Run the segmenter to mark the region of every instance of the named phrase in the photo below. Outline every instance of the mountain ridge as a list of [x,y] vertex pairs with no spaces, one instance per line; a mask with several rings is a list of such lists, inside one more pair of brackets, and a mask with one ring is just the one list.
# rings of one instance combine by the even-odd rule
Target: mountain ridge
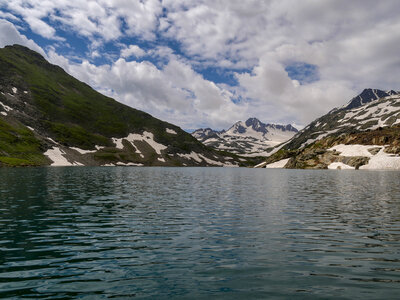
[[237,154],[248,156],[259,156],[267,153],[267,150],[276,145],[288,139],[299,131],[290,124],[282,125],[264,123],[253,117],[247,119],[245,122],[239,121],[234,124],[226,130],[217,131],[210,128],[201,128],[194,131],[192,135],[205,144],[216,149],[230,151]]
[[[387,92],[375,89],[365,89],[361,94],[351,99],[346,105],[332,110],[328,113],[316,119],[300,131],[292,138],[271,151],[266,161],[257,167],[262,167],[286,159],[290,159],[283,165],[287,168],[367,168],[400,169],[400,93],[392,90]],[[341,149],[344,154],[340,154],[336,149]],[[382,98],[375,98],[382,94]]]

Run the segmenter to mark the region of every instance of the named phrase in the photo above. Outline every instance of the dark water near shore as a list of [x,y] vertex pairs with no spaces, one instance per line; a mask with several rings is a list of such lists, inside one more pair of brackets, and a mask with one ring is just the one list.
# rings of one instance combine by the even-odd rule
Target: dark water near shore
[[161,299],[275,299],[398,299],[400,292],[400,172],[317,171],[214,168],[105,168],[58,168],[0,169],[0,298],[97,299],[123,299],[138,298]]

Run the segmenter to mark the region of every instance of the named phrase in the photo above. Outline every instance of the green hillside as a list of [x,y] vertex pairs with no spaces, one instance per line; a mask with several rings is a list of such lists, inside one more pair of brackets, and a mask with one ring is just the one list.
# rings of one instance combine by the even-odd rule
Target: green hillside
[[[15,45],[0,49],[0,109],[4,110],[0,116],[0,127],[2,139],[0,143],[0,165],[40,165],[52,163],[42,153],[54,146],[67,149],[66,157],[70,156],[68,147],[75,147],[85,150],[99,149],[96,153],[86,154],[75,161],[87,165],[99,165],[116,162],[133,162],[145,165],[210,165],[206,159],[184,159],[185,155],[195,152],[223,164],[227,157],[208,148],[177,126],[159,120],[144,112],[129,107],[99,93],[86,84],[69,75],[60,67],[50,64],[39,54],[23,46]],[[125,138],[130,134],[142,134],[147,131],[153,134],[155,142],[167,146],[162,154],[154,154],[155,150],[138,141],[133,143],[123,141],[123,149],[117,148],[112,138]],[[33,132],[24,126],[34,128]],[[238,160],[233,155],[230,160]],[[141,151],[142,156],[137,155]]]

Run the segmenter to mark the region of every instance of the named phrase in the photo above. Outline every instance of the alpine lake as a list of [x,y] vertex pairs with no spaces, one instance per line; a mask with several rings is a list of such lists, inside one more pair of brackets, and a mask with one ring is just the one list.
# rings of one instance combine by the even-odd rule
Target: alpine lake
[[400,299],[400,172],[371,171],[305,170],[224,168],[91,167],[45,167],[41,168],[0,168],[0,298],[19,299],[264,299]]

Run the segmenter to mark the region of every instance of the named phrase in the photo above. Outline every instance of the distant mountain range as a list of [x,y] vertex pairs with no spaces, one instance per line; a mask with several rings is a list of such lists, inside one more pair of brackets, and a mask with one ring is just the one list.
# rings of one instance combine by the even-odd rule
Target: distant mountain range
[[266,124],[255,118],[250,118],[245,122],[241,121],[237,122],[227,130],[218,131],[208,128],[195,130],[192,134],[194,137],[206,145],[218,150],[227,151],[245,156],[259,156],[266,155],[271,148],[286,141],[295,135],[299,131],[290,124],[286,125]]
[[347,104],[333,110],[312,122],[293,137],[270,152],[267,160],[260,167],[286,160],[285,167],[290,168],[365,168],[388,169],[400,169],[400,111],[400,93],[395,91],[385,91],[374,89],[365,89],[361,94],[350,100]]
[[100,166],[121,165],[170,166],[234,166],[247,165],[245,159],[226,153],[221,153],[204,145],[175,125],[159,120],[144,112],[129,107],[101,94],[69,75],[60,67],[50,64],[39,54],[25,47],[14,45],[0,49],[0,166],[37,166],[46,165],[59,166],[82,165]]

